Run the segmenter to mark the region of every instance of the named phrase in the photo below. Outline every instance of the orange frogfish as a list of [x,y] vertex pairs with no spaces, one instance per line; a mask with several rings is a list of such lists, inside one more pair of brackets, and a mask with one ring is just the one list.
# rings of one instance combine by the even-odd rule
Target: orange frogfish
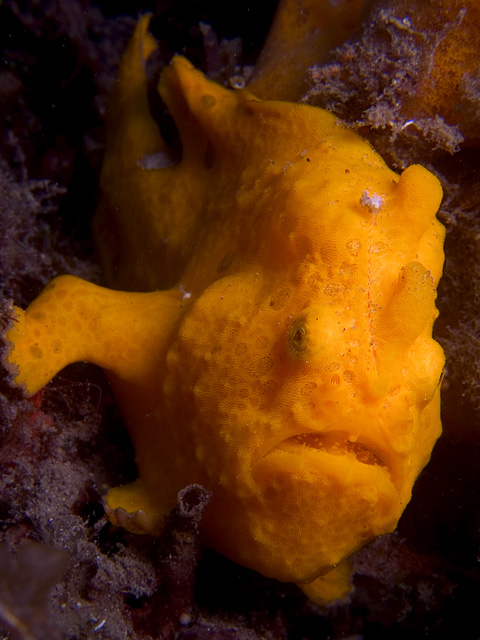
[[230,91],[209,80],[182,57],[175,57],[160,77],[159,92],[176,125],[182,143],[181,160],[173,161],[148,106],[145,61],[156,45],[143,16],[124,56],[110,100],[108,138],[95,231],[110,290],[67,275],[55,279],[25,311],[14,307],[15,320],[7,332],[7,361],[14,383],[33,395],[67,364],[80,360],[95,363],[105,369],[134,444],[139,477],[133,484],[111,489],[105,500],[110,519],[136,532],[159,533],[182,488],[198,482],[212,493],[199,529],[202,541],[237,562],[270,577],[299,584],[313,598],[326,601],[345,592],[345,569],[335,567],[372,538],[393,530],[411,496],[412,487],[441,432],[439,387],[445,356],[432,337],[437,285],[442,272],[444,229],[435,216],[443,194],[438,179],[420,165],[409,166],[400,176],[390,170],[368,143],[323,109],[288,102],[260,100],[247,91]]

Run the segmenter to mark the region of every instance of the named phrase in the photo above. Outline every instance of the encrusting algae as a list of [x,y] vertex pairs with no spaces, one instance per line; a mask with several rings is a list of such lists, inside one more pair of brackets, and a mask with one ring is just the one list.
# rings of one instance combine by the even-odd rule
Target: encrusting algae
[[183,487],[199,483],[212,494],[199,528],[203,542],[241,564],[280,580],[297,582],[313,600],[326,601],[343,595],[349,590],[346,558],[374,537],[393,530],[408,501],[414,483],[441,432],[439,387],[444,361],[442,348],[431,338],[437,285],[442,272],[444,229],[435,216],[443,194],[438,179],[419,165],[410,166],[398,177],[369,145],[323,109],[288,102],[260,100],[247,91],[232,92],[208,80],[178,55],[163,72],[158,90],[181,133],[182,159],[173,164],[148,107],[144,61],[156,46],[143,16],[127,49],[112,93],[108,137],[95,230],[109,285],[122,291],[103,288],[71,276],[57,277],[25,311],[15,307],[15,322],[5,335],[10,345],[6,358],[16,384],[33,395],[67,364],[84,359],[104,367],[135,447],[139,478],[134,484],[110,490],[105,502],[110,519],[133,531],[158,534]]

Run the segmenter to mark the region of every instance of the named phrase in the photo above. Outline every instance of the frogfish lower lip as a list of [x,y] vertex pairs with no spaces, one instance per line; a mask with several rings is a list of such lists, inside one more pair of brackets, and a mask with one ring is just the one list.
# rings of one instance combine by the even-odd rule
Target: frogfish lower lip
[[333,431],[311,432],[300,433],[286,438],[277,443],[266,451],[262,457],[263,461],[273,454],[280,454],[300,456],[315,455],[315,451],[332,456],[349,456],[352,460],[364,465],[375,466],[387,472],[393,485],[395,486],[392,476],[392,472],[382,452],[371,443],[363,440],[353,439],[346,431],[334,430]]

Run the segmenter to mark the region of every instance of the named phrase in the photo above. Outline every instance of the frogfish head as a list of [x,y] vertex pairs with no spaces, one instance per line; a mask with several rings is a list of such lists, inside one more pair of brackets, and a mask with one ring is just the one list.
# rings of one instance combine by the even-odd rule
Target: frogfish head
[[347,179],[341,185],[312,180],[309,174],[282,195],[280,208],[244,256],[232,258],[225,274],[209,285],[190,307],[167,358],[173,364],[183,360],[182,385],[190,390],[194,417],[191,421],[196,460],[205,474],[205,482],[215,489],[203,523],[205,541],[233,559],[273,577],[303,583],[323,574],[375,536],[392,531],[410,498],[414,480],[427,461],[441,429],[439,415],[439,385],[444,361],[441,347],[430,337],[435,316],[435,289],[441,270],[442,226],[435,220],[436,203],[417,208],[416,226],[399,223],[398,216],[409,217],[405,194],[434,182],[433,176],[419,167],[411,167],[398,178],[389,172],[382,183],[369,180],[370,192],[359,181]]

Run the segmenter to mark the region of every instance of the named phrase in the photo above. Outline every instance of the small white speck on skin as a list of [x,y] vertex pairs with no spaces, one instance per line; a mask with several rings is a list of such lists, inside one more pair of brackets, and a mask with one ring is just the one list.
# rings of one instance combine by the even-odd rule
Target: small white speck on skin
[[160,151],[153,153],[145,155],[137,161],[137,165],[142,169],[147,170],[156,170],[166,168],[174,165],[177,163],[164,151]]
[[182,302],[183,301],[185,301],[191,298],[192,294],[191,292],[186,291],[186,289],[182,286],[184,285],[179,285],[179,289]]
[[230,86],[234,89],[244,89],[246,85],[246,78],[240,75],[234,75],[229,78],[229,82]]
[[385,197],[381,194],[373,192],[366,188],[362,193],[360,200],[361,206],[367,209],[372,213],[378,213],[382,208],[385,202]]

